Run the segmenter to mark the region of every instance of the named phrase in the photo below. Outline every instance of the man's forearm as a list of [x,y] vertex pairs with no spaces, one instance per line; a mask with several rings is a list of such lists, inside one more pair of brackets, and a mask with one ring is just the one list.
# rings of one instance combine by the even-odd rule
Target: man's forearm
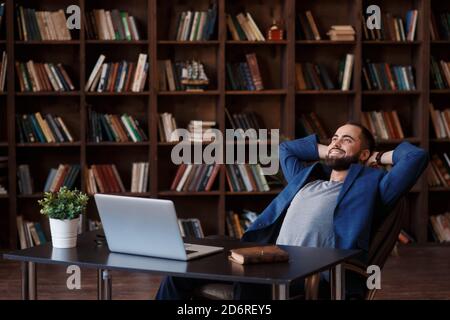
[[392,165],[393,163],[393,151],[390,151],[383,153],[381,157],[380,161],[382,165]]

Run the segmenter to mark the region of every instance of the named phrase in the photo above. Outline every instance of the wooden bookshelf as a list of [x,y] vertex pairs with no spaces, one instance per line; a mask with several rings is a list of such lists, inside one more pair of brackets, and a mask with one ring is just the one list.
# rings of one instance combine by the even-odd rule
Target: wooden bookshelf
[[[17,248],[16,216],[20,214],[30,220],[40,219],[36,200],[42,196],[41,191],[49,170],[60,163],[79,164],[83,168],[95,164],[116,164],[125,186],[129,191],[132,162],[150,162],[148,192],[141,194],[126,192],[121,195],[172,199],[181,218],[199,217],[206,234],[225,234],[225,211],[248,209],[261,212],[279,192],[279,188],[268,192],[229,192],[223,167],[211,192],[168,192],[177,168],[170,160],[172,143],[160,143],[158,135],[158,113],[171,112],[176,118],[179,126],[183,127],[191,120],[215,120],[220,131],[227,129],[225,107],[232,112],[255,111],[268,128],[280,129],[280,134],[291,139],[297,138],[296,127],[301,113],[316,112],[330,133],[347,120],[360,120],[363,112],[377,110],[397,110],[409,141],[433,152],[449,149],[450,139],[437,140],[430,134],[428,106],[429,100],[439,109],[449,107],[450,90],[430,90],[429,67],[430,55],[448,58],[449,40],[431,41],[428,28],[431,10],[450,11],[450,3],[437,0],[418,0],[406,2],[399,0],[302,0],[250,0],[246,1],[218,0],[218,19],[211,41],[175,41],[170,34],[180,13],[189,10],[207,10],[210,0],[102,0],[94,1],[82,0],[40,1],[6,0],[6,13],[0,38],[0,50],[8,52],[7,93],[0,93],[0,139],[0,155],[9,155],[9,180],[8,197],[0,196],[0,247]],[[139,24],[142,41],[108,41],[87,39],[83,20],[81,31],[72,31],[73,41],[20,41],[16,33],[15,3],[40,10],[57,10],[76,3],[84,13],[99,8],[124,10],[134,16]],[[140,52],[148,54],[150,67],[146,89],[138,93],[101,93],[84,91],[85,83],[99,55],[104,53],[109,61],[135,61]],[[363,41],[361,14],[369,4],[377,4],[385,11],[404,16],[408,9],[419,10],[416,38],[413,42]],[[58,144],[21,144],[16,141],[15,113],[37,112],[62,114],[79,142]],[[95,143],[88,140],[88,108],[105,113],[128,113],[143,120],[149,141],[138,143]],[[60,62],[67,66],[77,91],[71,92],[19,92],[14,62],[28,59],[46,62]],[[356,55],[350,91],[297,91],[295,84],[295,62],[324,63],[333,78],[337,77],[337,61],[348,53]],[[181,60],[194,58],[204,62],[211,84],[205,92],[158,92],[157,60]],[[427,228],[429,215],[448,211],[447,188],[428,188],[425,178],[421,180],[408,197],[411,212],[404,226],[421,244],[430,240]],[[371,61],[413,65],[417,91],[366,91],[362,82],[362,66],[367,58]],[[259,42],[233,41],[227,32],[226,13],[235,14],[244,10],[250,12],[264,34],[274,18],[284,21],[285,40]],[[244,61],[246,52],[257,54],[265,87],[263,91],[227,91],[226,62]],[[295,36],[295,15],[311,9],[321,32],[322,41],[298,40]],[[15,170],[21,164],[29,164],[35,181],[35,194],[19,195]],[[351,24],[356,32],[356,41],[330,41],[325,34],[331,25]],[[401,141],[395,140],[379,141],[380,148],[389,149]],[[88,212],[90,218],[98,218],[94,203],[91,199]],[[76,186],[86,192],[86,180],[82,174]]]

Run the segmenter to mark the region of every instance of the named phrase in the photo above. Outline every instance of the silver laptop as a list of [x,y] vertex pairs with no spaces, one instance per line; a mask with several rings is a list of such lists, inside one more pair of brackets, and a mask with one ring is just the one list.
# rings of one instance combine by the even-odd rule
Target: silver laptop
[[222,251],[223,247],[215,247],[191,244],[184,244],[179,227],[174,205],[172,201],[96,194],[95,199],[105,234],[109,249],[113,252],[123,253],[172,259],[185,261]]

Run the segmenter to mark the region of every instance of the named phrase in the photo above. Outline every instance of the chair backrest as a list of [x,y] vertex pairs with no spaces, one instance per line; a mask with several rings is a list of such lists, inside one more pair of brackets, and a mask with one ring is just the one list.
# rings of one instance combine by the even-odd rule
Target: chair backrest
[[370,245],[368,255],[368,265],[376,265],[382,268],[393,249],[398,239],[398,236],[402,227],[402,223],[407,211],[406,200],[402,197],[394,208],[382,222],[378,229],[373,234]]

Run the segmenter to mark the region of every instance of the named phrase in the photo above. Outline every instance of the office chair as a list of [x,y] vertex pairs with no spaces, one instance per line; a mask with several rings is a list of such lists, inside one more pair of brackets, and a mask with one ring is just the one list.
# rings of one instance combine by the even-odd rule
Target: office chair
[[[375,265],[381,269],[383,268],[397,241],[402,225],[403,220],[406,214],[406,199],[401,198],[394,209],[389,213],[376,230],[372,233],[370,245],[367,257],[367,263],[363,263],[359,260],[353,259],[343,264],[343,267],[346,272],[353,272],[365,279],[371,276],[366,273],[368,266]],[[196,291],[196,298],[212,300],[233,300],[233,284],[213,283],[202,286]],[[305,284],[307,295],[304,296],[290,297],[294,299],[317,300],[318,296],[320,274],[315,274],[305,279]],[[367,290],[364,296],[357,298],[361,299],[374,300],[377,289]],[[217,238],[217,236],[212,237]]]

